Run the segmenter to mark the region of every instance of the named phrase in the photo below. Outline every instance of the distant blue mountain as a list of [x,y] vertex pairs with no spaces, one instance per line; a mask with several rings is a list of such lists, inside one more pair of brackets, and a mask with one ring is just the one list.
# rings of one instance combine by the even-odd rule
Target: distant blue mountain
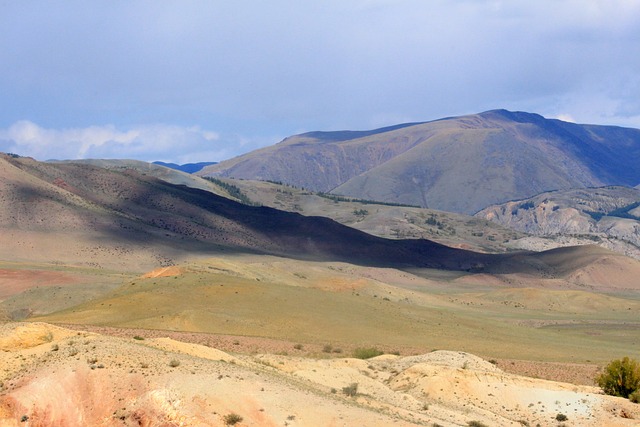
[[173,163],[167,163],[159,161],[156,161],[152,163],[191,174],[199,171],[205,167],[211,165],[218,163],[216,162],[207,162],[189,163],[180,165]]

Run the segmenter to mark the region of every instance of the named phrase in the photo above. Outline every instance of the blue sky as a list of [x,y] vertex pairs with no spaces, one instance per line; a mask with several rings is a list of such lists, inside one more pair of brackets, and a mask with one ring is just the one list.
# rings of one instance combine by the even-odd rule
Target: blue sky
[[29,1],[0,0],[0,150],[46,159],[102,157],[182,162],[222,160],[279,141],[289,135],[314,130],[369,129],[410,121],[422,121],[498,108],[533,112],[582,123],[611,124],[640,128],[640,2],[633,0],[488,0],[214,1]]

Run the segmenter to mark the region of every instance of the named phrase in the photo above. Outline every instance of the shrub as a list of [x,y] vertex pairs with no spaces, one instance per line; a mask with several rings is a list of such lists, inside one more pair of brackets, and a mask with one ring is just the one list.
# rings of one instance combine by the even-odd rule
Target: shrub
[[330,345],[328,344],[323,346],[323,350],[322,351],[326,353],[331,353],[333,349],[334,348]]
[[640,388],[629,395],[629,400],[634,403],[640,403]]
[[604,372],[596,379],[597,383],[603,390],[607,394],[627,398],[636,391],[640,389],[640,365],[636,360],[625,357],[623,359],[615,360],[611,362],[605,367]]
[[569,418],[567,416],[561,413],[558,413],[555,418],[558,421],[563,422],[561,421],[565,421]]
[[375,348],[359,348],[355,349],[353,354],[355,358],[363,359],[367,359],[382,355],[384,353],[383,352]]
[[172,367],[176,367],[180,365],[180,361],[176,359],[174,359],[170,361],[169,366]]
[[488,427],[487,425],[479,421],[469,421],[467,423],[469,427]]
[[223,419],[225,423],[225,425],[234,425],[242,421],[243,417],[235,413],[231,413],[224,416]]
[[295,344],[294,347],[294,349],[298,350],[302,350],[303,349],[303,345],[301,344]]
[[135,340],[144,340],[144,337],[136,335],[132,338]]
[[358,384],[357,383],[353,383],[348,386],[342,388],[343,393],[348,396],[351,397],[352,397],[356,396],[358,388]]

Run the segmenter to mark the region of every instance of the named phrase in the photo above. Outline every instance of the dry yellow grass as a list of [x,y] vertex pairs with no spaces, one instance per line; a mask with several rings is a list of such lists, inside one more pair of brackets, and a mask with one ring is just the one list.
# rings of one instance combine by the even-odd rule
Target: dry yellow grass
[[173,270],[176,275],[135,279],[102,297],[35,320],[55,322],[265,337],[303,343],[325,343],[345,347],[373,345],[405,353],[425,352],[436,348],[463,350],[489,357],[572,362],[605,361],[622,354],[638,356],[634,342],[640,341],[640,334],[635,315],[640,308],[638,300],[583,291],[539,288],[484,290],[478,293],[479,287],[439,278],[428,279],[397,270],[355,266],[342,263],[313,263],[276,258],[239,256],[197,261]]

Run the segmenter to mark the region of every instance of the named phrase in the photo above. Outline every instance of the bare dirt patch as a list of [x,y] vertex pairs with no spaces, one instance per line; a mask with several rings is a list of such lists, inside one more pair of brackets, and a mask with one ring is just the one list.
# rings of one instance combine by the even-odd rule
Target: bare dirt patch
[[71,285],[79,282],[78,278],[66,273],[53,271],[24,269],[14,269],[0,268],[0,300],[24,291],[37,286],[52,286]]
[[169,277],[178,276],[183,275],[184,269],[177,266],[170,266],[168,267],[163,267],[155,269],[143,275],[142,278],[148,278]]

